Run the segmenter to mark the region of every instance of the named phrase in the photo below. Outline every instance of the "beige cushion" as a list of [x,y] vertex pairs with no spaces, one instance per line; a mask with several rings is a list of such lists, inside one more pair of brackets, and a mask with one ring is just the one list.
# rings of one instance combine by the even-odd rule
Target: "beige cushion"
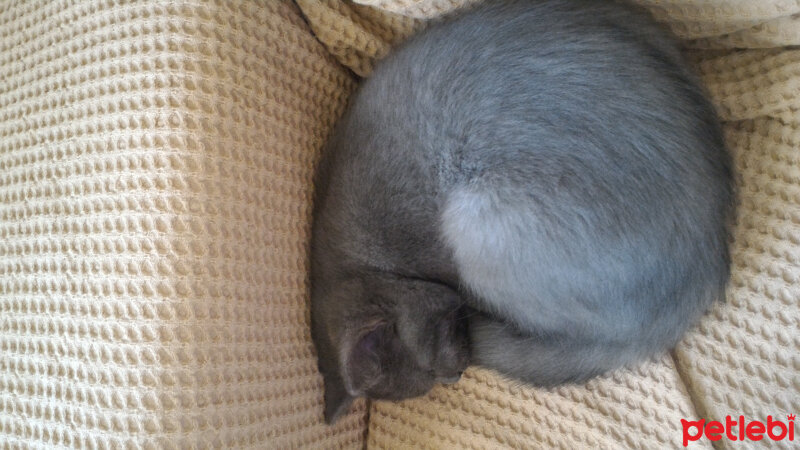
[[333,429],[322,424],[321,383],[308,331],[307,258],[312,174],[318,151],[354,85],[351,75],[326,53],[290,1],[244,2],[80,2],[43,0],[29,3],[0,3],[0,448],[362,448],[365,427],[364,406]]
[[[349,70],[367,76],[374,61],[433,18],[476,0],[359,0],[384,9],[329,0],[297,0],[306,20],[291,1],[210,3],[136,2],[120,4],[39,0],[24,4],[0,3],[0,442],[3,448],[298,448],[362,448],[367,425],[363,401],[333,429],[321,424],[321,382],[308,332],[306,257],[313,169],[321,145],[355,85]],[[401,403],[374,402],[367,445],[387,448],[520,447],[566,448],[680,446],[679,419],[743,413],[754,419],[800,411],[800,293],[798,287],[800,248],[800,175],[798,168],[798,51],[779,48],[797,44],[799,3],[792,0],[641,0],[685,39],[721,113],[736,161],[741,202],[734,239],[734,274],[726,303],[718,306],[672,355],[578,386],[544,391],[515,385],[486,370],[472,369],[457,386],[437,388],[426,397]]]
[[[733,272],[726,302],[719,304],[671,355],[581,385],[544,391],[520,386],[486,370],[472,369],[453,387],[438,387],[425,398],[396,403],[376,402],[372,403],[367,444],[377,448],[496,448],[682,448],[681,419],[705,418],[724,421],[726,414],[765,421],[768,415],[781,417],[800,411],[800,174],[800,51],[780,47],[800,44],[800,2],[777,0],[744,1],[740,0],[638,0],[685,41],[689,58],[695,63],[717,105],[735,161],[740,203],[733,239]],[[399,42],[434,19],[471,4],[476,0],[356,0],[359,4],[297,0],[318,37],[340,61],[362,75],[368,75],[374,62]],[[692,445],[709,447],[711,442],[704,438]],[[723,439],[717,445],[730,448],[736,444]]]

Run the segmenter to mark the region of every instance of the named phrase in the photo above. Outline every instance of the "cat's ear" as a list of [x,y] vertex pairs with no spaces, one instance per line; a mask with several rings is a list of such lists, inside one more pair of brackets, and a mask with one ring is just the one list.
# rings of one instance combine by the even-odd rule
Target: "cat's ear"
[[386,323],[380,322],[355,335],[352,344],[342,346],[345,352],[341,359],[342,366],[341,377],[329,375],[324,377],[325,385],[325,418],[327,423],[332,423],[346,413],[355,398],[366,395],[369,389],[381,381],[382,373],[382,366],[381,362],[384,354],[390,346],[389,340],[391,337]]
[[389,335],[386,322],[379,322],[358,334],[355,343],[349,347],[349,352],[345,358],[345,384],[354,395],[364,395],[369,389],[380,381],[382,370],[382,357],[389,347],[388,343]]
[[338,419],[347,413],[355,398],[350,395],[340,377],[336,376],[324,376],[324,416],[326,423],[331,424],[335,423]]

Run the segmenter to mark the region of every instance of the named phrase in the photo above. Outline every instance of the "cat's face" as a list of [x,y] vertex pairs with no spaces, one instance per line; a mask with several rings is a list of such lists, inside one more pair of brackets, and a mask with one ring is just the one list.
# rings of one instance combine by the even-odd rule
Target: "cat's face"
[[468,362],[469,357],[466,321],[461,300],[457,293],[445,286],[425,281],[380,276],[355,278],[312,289],[312,320],[313,334],[325,383],[325,417],[330,423],[346,412],[353,399],[359,397],[396,400],[423,395],[437,383],[451,383],[457,381]]

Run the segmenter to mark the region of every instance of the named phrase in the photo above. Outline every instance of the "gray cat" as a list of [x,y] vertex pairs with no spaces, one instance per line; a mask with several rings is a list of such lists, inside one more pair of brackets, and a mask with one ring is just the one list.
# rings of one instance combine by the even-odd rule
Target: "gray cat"
[[537,1],[495,1],[428,28],[383,60],[357,93],[330,140],[318,173],[311,256],[312,332],[325,382],[326,420],[334,421],[356,397],[399,399],[425,394],[436,382],[454,382],[469,363],[486,366],[516,379],[543,387],[583,380],[669,349],[723,291],[729,275],[727,227],[733,204],[730,162],[715,113],[698,81],[687,67],[674,40],[640,10],[617,3],[588,0],[541,0]]

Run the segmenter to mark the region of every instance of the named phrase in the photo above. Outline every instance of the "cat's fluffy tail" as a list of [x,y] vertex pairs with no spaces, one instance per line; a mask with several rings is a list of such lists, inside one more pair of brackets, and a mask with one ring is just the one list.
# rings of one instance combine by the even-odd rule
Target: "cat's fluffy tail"
[[580,341],[565,335],[548,335],[534,336],[522,333],[507,323],[494,320],[483,314],[477,313],[470,317],[471,359],[473,364],[492,368],[507,376],[538,386],[552,386],[568,383],[579,383],[617,368],[645,356],[644,348],[637,351],[637,344],[613,343],[588,340]]

